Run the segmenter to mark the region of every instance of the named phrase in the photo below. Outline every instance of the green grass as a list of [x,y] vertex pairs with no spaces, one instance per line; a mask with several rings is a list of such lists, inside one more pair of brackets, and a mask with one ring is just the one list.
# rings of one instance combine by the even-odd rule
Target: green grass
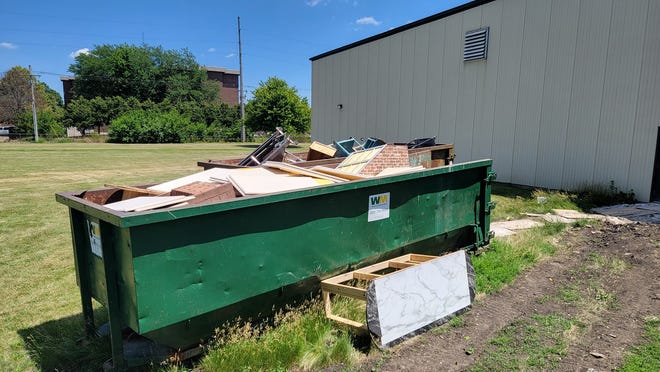
[[556,236],[566,228],[565,224],[555,223],[549,223],[542,226],[522,231],[515,235],[506,239],[494,239],[491,243],[489,249],[472,259],[476,274],[476,283],[477,291],[488,294],[499,291],[502,287],[512,282],[520,272],[534,265],[539,258],[555,253],[555,248],[551,241],[552,237]]
[[485,350],[484,357],[472,367],[472,371],[527,370],[531,369],[538,370],[548,370],[556,368],[561,358],[567,353],[568,345],[564,336],[576,323],[573,319],[555,315],[542,315],[536,314],[531,316],[516,320],[510,325],[499,331],[496,337],[491,339]]
[[507,184],[494,183],[492,189],[492,199],[495,203],[495,208],[491,215],[493,221],[514,219],[518,219],[526,217],[521,213],[551,213],[552,209],[565,209],[582,210],[579,204],[572,194],[560,191],[553,191],[512,186]]
[[[0,236],[0,299],[0,370],[67,369],[85,370],[98,368],[101,361],[109,358],[107,339],[85,345],[76,344],[76,340],[83,336],[80,299],[76,281],[67,207],[55,202],[55,192],[82,190],[102,187],[105,182],[129,185],[162,181],[199,171],[196,161],[242,156],[253,150],[256,144],[123,145],[96,143],[19,143],[0,143]],[[103,310],[97,318],[103,322]]]
[[205,370],[213,371],[284,370],[296,369],[315,370],[334,364],[343,364],[349,366],[359,359],[359,354],[353,347],[350,333],[345,330],[337,328],[333,322],[326,318],[322,305],[318,300],[307,305],[280,314],[276,317],[273,327],[267,327],[262,330],[248,323],[241,326],[228,327],[217,333],[215,343],[199,365]]
[[[242,156],[256,148],[255,144],[120,145],[116,144],[71,142],[67,143],[0,143],[0,189],[4,198],[0,203],[0,279],[4,284],[0,290],[0,370],[97,370],[102,362],[110,358],[108,338],[85,342],[80,341],[84,334],[81,316],[79,292],[76,286],[67,208],[54,200],[54,193],[99,188],[108,183],[131,185],[158,182],[199,171],[196,161]],[[227,366],[248,369],[314,369],[337,363],[350,364],[357,356],[349,333],[325,319],[317,303],[275,320],[276,327],[250,326],[248,334],[244,328],[233,328],[242,338],[219,334],[215,343],[195,367],[211,370],[225,370]],[[555,249],[550,240],[564,229],[563,225],[550,224],[526,231],[508,240],[495,239],[490,250],[475,258],[479,292],[490,293],[509,283],[523,270],[545,255],[552,254]],[[499,204],[493,219],[517,218],[522,211],[542,212],[552,208],[577,208],[565,194],[495,186],[493,199]],[[359,306],[337,301],[335,312],[353,319],[363,314]],[[96,317],[97,325],[105,320],[105,310],[97,306]],[[186,366],[173,365],[166,368],[178,371]],[[537,204],[537,196],[547,197],[545,203]],[[460,326],[461,319],[456,317],[451,326]]]
[[640,344],[632,348],[632,349],[626,357],[619,371],[624,372],[633,372],[660,371],[660,318],[657,316],[646,318],[644,341]]

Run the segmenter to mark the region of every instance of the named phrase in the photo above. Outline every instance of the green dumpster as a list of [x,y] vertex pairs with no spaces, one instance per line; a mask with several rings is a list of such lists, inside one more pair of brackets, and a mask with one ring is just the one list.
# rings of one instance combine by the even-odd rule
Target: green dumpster
[[487,245],[489,237],[490,183],[494,178],[490,160],[481,160],[405,174],[254,197],[239,198],[213,204],[189,206],[144,212],[117,212],[95,202],[108,195],[108,190],[56,193],[56,200],[69,208],[76,271],[87,331],[91,333],[95,330],[92,308],[92,297],[108,310],[114,366],[126,366],[122,345],[122,331],[127,328],[156,342],[175,348],[184,348],[195,344],[211,334],[214,328],[236,315],[252,315],[271,308],[274,301],[286,299],[305,283],[317,284],[323,278],[380,260],[408,253],[438,254],[443,251]]

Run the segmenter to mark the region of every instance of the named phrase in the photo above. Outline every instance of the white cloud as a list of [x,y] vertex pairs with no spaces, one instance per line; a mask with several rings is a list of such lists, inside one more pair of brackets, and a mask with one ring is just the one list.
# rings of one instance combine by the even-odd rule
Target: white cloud
[[363,25],[372,25],[377,26],[381,24],[382,23],[381,21],[377,21],[374,17],[368,16],[370,17],[363,17],[359,19],[356,20],[356,24]]
[[208,52],[212,53],[216,51],[216,49],[212,47],[208,49],[207,52]]
[[12,49],[16,49],[17,47],[18,46],[12,43],[6,42],[0,42],[0,48]]
[[71,58],[75,58],[80,55],[83,54],[89,54],[89,48],[84,48],[77,50],[69,54],[69,55]]
[[325,5],[327,2],[327,0],[308,0],[307,2],[306,0],[306,4],[311,7],[316,7],[317,5],[321,5],[321,4]]
[[224,57],[227,58],[232,58],[236,56],[236,55],[235,53],[232,53],[228,54]]

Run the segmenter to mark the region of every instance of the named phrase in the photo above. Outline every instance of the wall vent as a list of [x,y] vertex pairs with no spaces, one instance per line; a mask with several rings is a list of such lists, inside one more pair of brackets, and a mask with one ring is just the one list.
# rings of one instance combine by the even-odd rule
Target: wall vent
[[472,61],[482,59],[487,59],[489,29],[490,27],[487,27],[465,32],[464,47],[464,55],[463,53],[464,62]]

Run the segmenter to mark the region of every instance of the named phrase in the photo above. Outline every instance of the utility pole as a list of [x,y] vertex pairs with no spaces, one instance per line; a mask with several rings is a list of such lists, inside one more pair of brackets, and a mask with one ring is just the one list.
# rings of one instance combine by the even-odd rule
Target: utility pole
[[32,68],[29,64],[30,82],[32,101],[32,114],[33,118],[34,136],[34,141],[38,143],[38,128],[36,111],[36,107],[34,89],[34,75],[32,75]]
[[242,55],[241,33],[240,20],[240,15],[238,18],[238,35],[239,57],[239,74],[240,87],[239,93],[240,109],[242,125],[241,136],[241,141],[246,143],[246,137],[245,124],[244,120],[245,118],[244,93],[243,78]]

